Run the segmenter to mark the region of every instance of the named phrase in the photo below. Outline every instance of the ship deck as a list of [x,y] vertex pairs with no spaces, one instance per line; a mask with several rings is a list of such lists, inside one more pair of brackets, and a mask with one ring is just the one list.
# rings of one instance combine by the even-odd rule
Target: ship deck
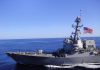
[[[31,52],[8,52],[6,53],[11,54],[20,55],[31,56],[44,57],[49,57],[58,58],[58,57],[53,56],[55,55],[43,53],[39,54],[41,53]],[[96,56],[94,55],[90,55],[89,52],[84,52],[86,53],[76,53],[71,55],[65,54],[65,57],[62,57],[59,58],[64,58],[67,57],[67,58],[78,57],[83,57],[92,56]]]

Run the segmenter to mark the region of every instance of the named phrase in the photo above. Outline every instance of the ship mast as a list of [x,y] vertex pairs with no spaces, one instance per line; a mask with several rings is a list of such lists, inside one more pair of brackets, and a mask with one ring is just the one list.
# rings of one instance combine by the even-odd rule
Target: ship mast
[[76,41],[80,39],[80,33],[81,35],[80,28],[84,25],[80,25],[81,21],[81,19],[82,18],[78,17],[75,19],[76,25],[73,26],[73,27],[75,30],[75,32],[73,32],[74,40],[73,38],[73,43],[76,44],[78,42]]
[[76,25],[73,26],[73,27],[75,30],[76,31],[72,34],[74,34],[74,38],[73,43],[77,43],[77,40],[81,39],[80,38],[80,33],[81,35],[80,29],[83,25],[82,26],[81,22],[82,10],[80,10],[80,18],[78,15],[76,19],[75,18]]

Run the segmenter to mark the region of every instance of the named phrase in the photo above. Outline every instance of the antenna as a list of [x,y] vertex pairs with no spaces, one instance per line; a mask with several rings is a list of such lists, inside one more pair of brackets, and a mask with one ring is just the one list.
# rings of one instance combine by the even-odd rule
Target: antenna
[[82,10],[80,8],[80,17],[82,17]]

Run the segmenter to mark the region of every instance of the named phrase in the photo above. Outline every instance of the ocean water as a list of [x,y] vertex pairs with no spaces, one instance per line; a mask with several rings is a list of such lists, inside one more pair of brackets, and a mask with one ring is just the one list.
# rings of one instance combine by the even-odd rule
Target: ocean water
[[[66,67],[62,68],[52,67],[54,68],[50,67],[49,68],[47,67],[39,66],[27,65],[22,65],[16,64],[16,62],[6,55],[5,52],[12,51],[20,51],[24,52],[22,51],[30,52],[35,51],[39,49],[43,49],[45,51],[54,51],[59,48],[63,47],[63,42],[64,38],[42,38],[40,39],[18,39],[4,40],[0,40],[0,70],[67,70],[65,69],[70,70],[90,70],[88,69],[92,70],[97,69],[95,70],[100,70],[100,66],[98,67],[96,67],[85,65],[85,67],[79,66],[68,68]],[[98,47],[100,47],[100,37],[86,37],[85,39],[92,39],[96,41],[97,48]],[[83,39],[85,38],[81,38]]]

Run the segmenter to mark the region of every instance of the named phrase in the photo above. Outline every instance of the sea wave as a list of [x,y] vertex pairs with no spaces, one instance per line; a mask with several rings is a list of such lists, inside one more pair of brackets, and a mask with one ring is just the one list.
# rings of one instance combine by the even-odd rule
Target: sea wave
[[70,65],[70,64],[58,66],[59,65],[45,65],[45,67],[54,68],[73,68],[78,66],[79,67],[91,68],[95,69],[96,68],[100,68],[100,63],[81,63],[83,64],[78,64]]

